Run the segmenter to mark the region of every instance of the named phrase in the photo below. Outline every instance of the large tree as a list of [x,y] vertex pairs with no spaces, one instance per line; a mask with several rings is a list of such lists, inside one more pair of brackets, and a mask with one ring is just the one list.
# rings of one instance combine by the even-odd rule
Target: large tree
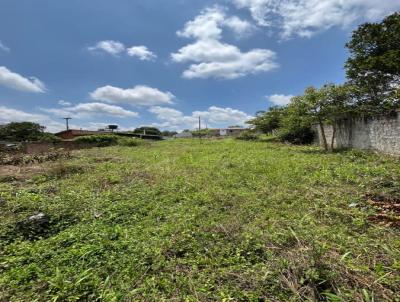
[[12,122],[0,128],[0,140],[16,141],[20,142],[21,141],[36,141],[43,137],[45,127],[42,126],[36,123],[28,122]]
[[[320,129],[323,146],[325,150],[333,149],[336,130],[336,121],[346,116],[352,111],[352,101],[353,99],[351,95],[352,89],[350,85],[342,85],[326,84],[320,89],[312,87],[307,88],[302,96],[294,97],[289,107],[289,112],[296,116],[293,118],[300,118],[304,120],[304,124],[310,123],[317,124]],[[325,125],[331,123],[333,130],[331,141],[329,144],[325,131]]]
[[391,111],[399,106],[400,70],[400,13],[398,12],[387,17],[380,23],[367,23],[360,26],[353,33],[350,41],[346,45],[350,52],[350,56],[345,64],[347,76],[351,84],[357,87],[358,91],[358,106],[361,113],[372,114]]

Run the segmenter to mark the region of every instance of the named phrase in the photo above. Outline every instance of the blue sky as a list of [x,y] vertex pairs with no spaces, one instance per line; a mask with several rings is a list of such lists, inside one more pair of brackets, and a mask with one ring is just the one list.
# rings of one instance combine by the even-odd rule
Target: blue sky
[[2,0],[0,6],[0,123],[28,120],[41,123],[53,132],[65,129],[61,117],[71,116],[73,128],[97,129],[107,124],[117,124],[124,130],[143,125],[154,125],[163,129],[178,130],[195,127],[198,115],[211,127],[224,127],[243,123],[259,110],[264,110],[270,106],[286,104],[292,95],[300,94],[308,85],[320,86],[327,82],[342,83],[345,79],[344,65],[347,55],[344,45],[357,24],[368,21],[377,21],[400,8],[400,2],[389,0],[276,0],[148,0],[144,1],[122,0],[73,0],[65,1],[43,0]]

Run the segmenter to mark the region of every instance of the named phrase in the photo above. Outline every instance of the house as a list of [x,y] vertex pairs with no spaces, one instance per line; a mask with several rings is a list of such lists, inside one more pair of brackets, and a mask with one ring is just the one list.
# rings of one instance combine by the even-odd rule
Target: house
[[174,138],[192,138],[193,136],[194,135],[190,132],[180,132],[182,133],[178,133],[174,135]]
[[236,127],[234,128],[227,128],[211,129],[209,130],[212,137],[213,136],[220,136],[224,137],[229,136],[233,136],[235,137],[241,135],[239,134],[249,129]]
[[60,138],[64,140],[71,140],[77,137],[82,136],[95,135],[104,134],[108,134],[111,132],[107,131],[97,131],[83,130],[79,130],[69,129],[71,130],[67,130],[56,133],[55,135]]

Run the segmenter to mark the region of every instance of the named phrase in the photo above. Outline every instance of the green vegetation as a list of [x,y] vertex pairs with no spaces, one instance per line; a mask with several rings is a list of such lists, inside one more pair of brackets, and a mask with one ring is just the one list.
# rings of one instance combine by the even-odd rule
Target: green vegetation
[[400,199],[400,167],[398,159],[355,151],[325,153],[314,147],[234,140],[209,140],[187,139],[159,142],[134,148],[116,146],[75,151],[72,159],[43,164],[42,172],[30,175],[24,174],[25,180],[4,179],[0,185],[0,301],[316,301],[400,301],[400,257],[399,216],[395,206]]
[[[356,116],[369,117],[378,114],[391,114],[400,106],[400,91],[399,87],[400,71],[400,13],[395,13],[385,18],[381,23],[367,23],[360,26],[354,31],[351,39],[346,45],[350,52],[350,56],[345,64],[348,80],[344,85],[325,84],[321,88],[309,87],[305,90],[303,95],[295,96],[287,106],[279,107],[271,107],[266,111],[259,111],[254,119],[248,121],[256,130],[266,134],[274,134],[280,141],[298,144],[306,144],[313,141],[312,125],[318,125],[321,134],[322,144],[325,150],[333,151],[337,122],[342,119]],[[324,129],[325,124],[332,125],[333,133],[330,143],[327,140]]]
[[148,127],[144,126],[146,127],[141,127],[134,129],[133,133],[139,134],[154,135],[162,135],[161,131],[158,128],[154,127]]
[[53,134],[44,132],[45,127],[40,125],[36,123],[28,122],[12,122],[0,128],[0,140],[10,141],[15,142],[36,141],[51,142],[55,142],[61,140]]
[[353,86],[357,87],[358,110],[364,114],[368,115],[385,113],[399,107],[400,97],[399,83],[400,73],[400,12],[398,12],[386,17],[381,23],[367,23],[360,26],[353,34],[351,40],[346,44],[350,54],[345,66],[348,79]]
[[145,143],[143,140],[136,138],[132,138],[120,136],[113,134],[98,134],[100,135],[95,135],[81,136],[74,139],[74,141],[81,143],[92,144],[101,147],[103,147],[115,145],[128,146],[132,147],[134,146],[138,146]]

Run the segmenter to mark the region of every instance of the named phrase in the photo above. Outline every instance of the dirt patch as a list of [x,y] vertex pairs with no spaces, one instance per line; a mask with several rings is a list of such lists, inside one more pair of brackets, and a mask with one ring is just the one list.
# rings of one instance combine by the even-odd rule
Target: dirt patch
[[56,151],[50,152],[39,154],[30,154],[18,153],[14,154],[2,153],[0,155],[0,165],[23,165],[37,163],[41,163],[49,161],[54,161],[60,159],[69,159],[72,157],[70,153],[71,152]]
[[31,178],[32,176],[41,174],[45,173],[46,169],[41,165],[36,164],[34,165],[21,166],[9,165],[0,165],[0,179],[3,179],[3,181],[9,180],[10,182],[14,180],[23,180]]
[[393,227],[400,228],[400,198],[390,197],[392,196],[379,195],[367,194],[365,197],[366,203],[370,206],[375,209],[377,213],[368,217],[369,221],[382,225],[389,227]]

